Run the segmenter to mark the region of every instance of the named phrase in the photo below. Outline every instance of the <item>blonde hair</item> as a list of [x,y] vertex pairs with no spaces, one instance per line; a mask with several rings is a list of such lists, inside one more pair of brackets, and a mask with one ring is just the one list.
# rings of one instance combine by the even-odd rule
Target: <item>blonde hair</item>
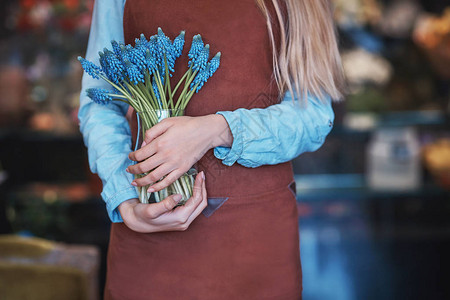
[[[271,16],[264,0],[255,0],[266,17],[268,30],[273,52],[274,75],[281,96],[288,90],[291,94],[303,95],[302,100],[306,101],[308,93],[323,100],[326,93],[335,101],[342,99],[345,82],[338,47],[331,5],[328,0],[271,0],[278,20],[280,40],[279,50],[275,40]],[[281,4],[285,4],[285,11],[282,10]]]

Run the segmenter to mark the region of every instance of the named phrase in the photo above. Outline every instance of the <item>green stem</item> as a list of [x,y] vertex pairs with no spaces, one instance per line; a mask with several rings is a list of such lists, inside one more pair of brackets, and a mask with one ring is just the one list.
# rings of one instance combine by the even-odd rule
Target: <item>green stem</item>
[[148,90],[145,85],[146,84],[140,83],[139,84],[139,88],[144,97],[149,101],[147,101],[149,106],[153,108],[155,105],[154,99],[153,98],[150,94]]
[[173,184],[174,187],[177,194],[179,194],[183,196],[183,198],[185,198],[185,194],[186,195],[183,188],[182,187],[179,181],[179,179],[177,179]]
[[166,100],[164,89],[162,85],[161,78],[158,70],[156,70],[156,73],[155,80],[158,87],[158,89],[160,93],[160,97],[163,109],[167,109],[167,105],[164,104],[167,104],[165,98]]
[[178,83],[174,89],[172,93],[172,97],[173,95],[174,97],[177,90],[183,81],[190,73],[192,69],[192,65],[188,70],[188,72],[187,70],[181,79],[180,79]]
[[189,196],[192,196],[192,192],[193,193],[191,184],[190,175],[186,174],[183,177],[183,179],[187,187],[189,194]]
[[193,89],[189,91],[184,100],[185,102],[185,107],[189,101],[192,97],[199,84],[197,83],[193,88]]
[[[150,114],[154,109],[155,108],[152,108],[150,103],[145,99],[145,96],[140,89],[126,82],[128,89],[141,101],[137,101],[136,104],[137,104],[135,108],[138,112],[149,111]],[[157,120],[157,117],[153,116],[153,121]]]
[[190,85],[198,71],[199,70],[195,70],[193,74],[191,75],[186,79],[185,86],[176,104],[175,109],[179,108],[181,109],[185,109],[185,107],[187,104],[188,103],[184,104],[184,98],[187,91]]
[[152,127],[158,122],[158,118],[154,110],[149,110],[147,111],[143,111],[139,113],[139,115],[141,119],[144,123],[142,126],[142,129],[143,137],[145,136],[145,132]]
[[148,110],[146,109],[151,109],[151,105],[146,97],[142,91],[138,86],[130,85],[129,89],[131,89],[140,97],[141,103],[140,103],[142,108]]
[[141,105],[141,101],[138,101],[140,99],[137,99],[138,98],[136,92],[135,93],[134,89],[129,89],[131,94],[132,94],[132,97],[136,98],[136,100],[136,101],[133,101],[133,107],[136,111],[140,111],[142,110]]
[[117,85],[111,81],[106,77],[100,74],[97,75],[118,90],[126,97],[132,102],[133,101],[131,95],[120,85],[121,84]]
[[107,94],[110,96],[114,98],[124,99],[128,99],[127,97],[123,95],[113,94]]
[[169,96],[169,104],[172,109],[173,109],[173,100],[171,88],[170,81],[170,76],[167,64],[166,62],[166,81],[167,93]]
[[182,101],[180,106],[181,109],[185,109],[185,108],[195,92],[199,84],[197,83],[192,89],[187,92],[187,93],[181,101]]
[[131,104],[127,101],[119,99],[115,99],[114,101],[120,101],[125,103],[129,105]]
[[[149,80],[148,85],[148,90],[150,90],[152,97],[154,100],[154,109],[162,109],[161,105],[156,95],[152,85],[150,75],[148,79]],[[161,98],[162,94],[160,90],[161,90],[160,88],[159,81],[155,78],[157,78],[156,72],[158,71],[156,69],[152,70],[154,71],[153,78],[154,78]]]
[[158,109],[159,108],[159,104],[156,96],[153,89],[153,86],[150,86],[150,89],[149,89],[152,96],[155,102],[154,103],[154,109]]

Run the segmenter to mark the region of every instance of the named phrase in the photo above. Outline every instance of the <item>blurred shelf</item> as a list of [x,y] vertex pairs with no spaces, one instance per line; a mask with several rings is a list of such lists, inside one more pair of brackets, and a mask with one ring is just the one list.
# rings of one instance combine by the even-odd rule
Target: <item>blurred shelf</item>
[[21,185],[29,182],[38,181],[82,181],[87,179],[87,152],[82,139],[81,134],[66,134],[51,132],[33,131],[21,128],[1,128],[0,133],[0,160],[4,171],[8,172],[8,177],[7,182],[9,186],[16,185]]
[[376,113],[364,112],[348,112],[345,114],[343,124],[335,124],[331,134],[342,135],[364,136],[369,134],[374,130],[380,127],[414,127],[426,129],[430,129],[439,128],[446,129],[450,128],[450,116],[444,112],[439,110],[434,110],[422,111],[418,110],[416,111],[405,111]]
[[297,188],[297,200],[300,202],[312,202],[334,200],[362,201],[372,199],[388,200],[394,198],[413,198],[434,197],[439,198],[446,197],[450,200],[450,191],[444,189],[432,183],[425,182],[420,188],[413,190],[371,190],[366,184],[364,174],[310,174],[306,175],[295,175],[295,179]]
[[18,128],[15,127],[11,128],[0,128],[0,141],[7,140],[11,140],[24,142],[31,141],[37,141],[45,142],[52,141],[81,142],[83,142],[81,133],[65,133],[46,131],[38,131],[32,130],[25,128]]
[[5,180],[6,182],[7,176],[7,172],[4,171],[0,171],[0,186]]
[[379,120],[380,124],[385,124],[388,126],[423,126],[444,125],[449,123],[449,116],[442,111],[434,110],[427,111],[413,111],[391,112],[381,114]]

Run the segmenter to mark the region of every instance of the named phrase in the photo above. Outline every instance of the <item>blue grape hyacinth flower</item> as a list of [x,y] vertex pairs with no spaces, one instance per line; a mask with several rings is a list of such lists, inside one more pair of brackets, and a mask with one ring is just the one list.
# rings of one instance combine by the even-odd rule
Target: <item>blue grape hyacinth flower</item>
[[129,60],[125,60],[124,63],[128,79],[131,80],[129,81],[135,85],[136,85],[140,82],[144,82],[144,76],[139,70],[136,66],[137,65],[132,64]]
[[[198,92],[219,67],[220,63],[220,51],[209,61],[210,45],[204,43],[200,34],[193,36],[191,47],[188,54],[189,60],[188,64],[189,68],[182,78],[190,88],[190,92],[180,94],[178,101],[172,101],[176,91],[171,91],[170,77],[174,71],[175,62],[182,55],[185,42],[185,31],[180,31],[179,35],[173,41],[165,35],[162,29],[158,27],[158,32],[147,39],[143,33],[136,39],[134,45],[125,45],[122,41],[111,40],[111,49],[105,49],[99,52],[99,66],[81,57],[78,58],[85,72],[96,79],[101,78],[112,85],[115,89],[110,91],[99,88],[91,88],[86,90],[88,97],[97,103],[104,105],[114,100],[127,102],[131,105],[136,101],[149,101],[149,105],[155,105],[159,108],[163,107],[174,106],[180,103],[180,107],[186,107],[194,92]],[[154,99],[146,99],[147,96]],[[176,89],[181,85],[177,84]]]
[[124,47],[124,43],[120,42],[120,43],[114,40],[112,40],[111,43],[114,54],[118,57],[121,58],[122,54],[122,50],[121,49],[123,45]]
[[196,94],[200,90],[207,81],[210,76],[209,77],[210,71],[209,72],[210,66],[210,64],[208,64],[208,65],[205,69],[198,73],[192,82],[190,86],[191,91],[196,85]]
[[218,69],[220,65],[221,52],[219,52],[211,59],[210,64],[209,73],[210,71],[209,77],[213,76],[213,75]]
[[94,102],[98,104],[105,105],[109,104],[113,99],[112,98],[109,93],[112,92],[105,89],[99,88],[87,88],[86,92],[89,98]]
[[188,56],[190,59],[194,59],[203,49],[204,48],[204,44],[203,42],[200,34],[193,36],[193,40],[192,42],[190,51],[188,52]]
[[204,69],[199,72],[194,79],[190,86],[191,90],[197,85],[196,92],[197,93],[203,86],[212,75],[216,72],[220,65],[220,62],[221,52],[218,52],[211,60]]
[[206,68],[208,62],[209,56],[209,49],[210,47],[208,43],[192,61],[193,66],[193,70],[197,70],[200,71]]
[[80,62],[84,71],[92,77],[96,79],[97,79],[101,78],[98,76],[103,73],[100,67],[80,56],[78,56],[78,59]]
[[155,78],[153,78],[152,85],[153,90],[155,94],[157,100],[160,100],[160,96],[159,91]]
[[159,48],[162,52],[165,57],[167,61],[168,69],[172,72],[174,72],[174,68],[176,57],[176,52],[174,47],[170,39],[164,33],[161,28],[158,28],[158,33],[157,35]]
[[130,60],[130,58],[129,53],[128,53],[131,46],[132,45],[127,45],[121,44],[120,47],[120,55],[118,55],[118,56],[123,63],[126,60]]
[[155,71],[157,67],[156,60],[151,54],[150,50],[148,49],[146,49],[145,59],[146,61],[146,66],[149,72],[149,74],[153,74]]
[[146,39],[144,34],[141,34],[140,37],[135,39],[135,49],[137,49],[142,52],[145,53],[145,52],[148,47],[148,43],[147,39]]
[[151,36],[148,42],[147,46],[153,56],[156,58],[158,54],[158,39],[157,35],[152,35],[154,36]]
[[178,58],[182,55],[182,53],[185,41],[185,31],[181,31],[179,35],[174,39],[173,45],[175,57]]
[[147,63],[146,60],[145,53],[141,51],[138,49],[131,47],[131,45],[128,45],[127,47],[128,55],[130,62],[134,64],[137,68],[139,70],[144,73],[147,67]]
[[150,37],[149,46],[150,51],[153,57],[155,58],[157,66],[160,67],[164,65],[164,50],[159,40],[157,35],[155,35]]
[[114,83],[118,84],[119,83],[123,80],[124,67],[122,63],[113,52],[105,48],[103,52],[103,55],[100,55],[101,59],[100,58],[100,63],[102,67],[103,72],[105,73],[109,80],[110,80]]

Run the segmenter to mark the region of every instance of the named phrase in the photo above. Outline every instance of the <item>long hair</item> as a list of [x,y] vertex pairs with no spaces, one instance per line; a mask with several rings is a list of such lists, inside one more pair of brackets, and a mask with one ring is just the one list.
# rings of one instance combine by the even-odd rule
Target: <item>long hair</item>
[[[288,91],[292,94],[303,95],[302,100],[306,101],[308,94],[321,98],[327,93],[335,101],[342,99],[345,83],[334,25],[332,8],[329,0],[271,0],[277,16],[271,16],[264,0],[255,0],[266,17],[268,30],[272,48],[273,57],[274,75],[281,95]],[[276,45],[272,23],[272,17],[277,17],[279,28],[280,46]],[[283,10],[281,4],[286,5]]]

